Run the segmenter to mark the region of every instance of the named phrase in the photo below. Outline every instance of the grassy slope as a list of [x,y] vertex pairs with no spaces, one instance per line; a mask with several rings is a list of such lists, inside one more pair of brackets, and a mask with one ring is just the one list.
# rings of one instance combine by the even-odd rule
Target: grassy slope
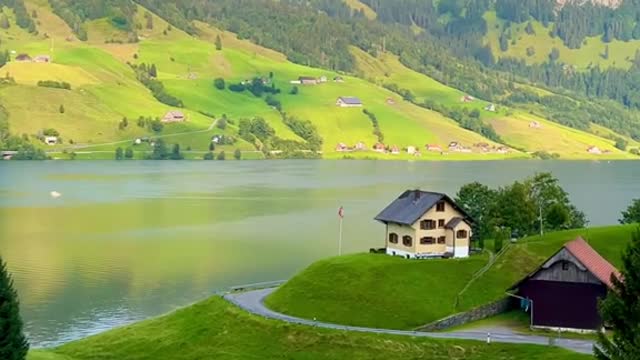
[[250,315],[218,298],[214,297],[162,317],[114,330],[83,340],[73,342],[56,349],[33,351],[27,359],[32,360],[109,360],[123,359],[134,360],[170,360],[273,358],[302,359],[406,359],[410,358],[482,360],[507,359],[519,360],[548,357],[553,357],[558,360],[589,359],[591,356],[572,353],[565,350],[540,346],[494,344],[487,346],[481,342],[451,341],[341,332],[287,324]]
[[[377,59],[358,49],[352,50],[357,62],[361,75],[373,82],[381,84],[396,84],[401,88],[410,89],[418,101],[429,99],[449,107],[463,107],[481,110],[481,119],[493,125],[496,131],[508,145],[531,152],[540,151],[554,152],[560,154],[562,158],[573,159],[596,158],[586,153],[587,148],[594,145],[612,152],[605,158],[632,158],[630,154],[617,150],[612,140],[602,138],[597,135],[574,129],[534,116],[523,110],[515,109],[507,110],[501,109],[496,113],[490,113],[482,110],[488,103],[479,99],[469,103],[463,103],[459,100],[464,96],[463,92],[449,87],[402,65],[396,56],[389,54],[381,54]],[[528,124],[532,121],[537,121],[544,126],[540,129],[530,129]],[[613,134],[609,129],[609,134]]]
[[[525,32],[526,23],[520,24],[511,24],[512,39],[516,40],[515,46],[510,43],[507,52],[502,52],[499,47],[499,38],[505,22],[497,17],[495,12],[488,12],[485,16],[488,28],[486,39],[497,57],[515,57],[525,59],[528,64],[546,62],[553,47],[559,49],[561,62],[574,65],[579,69],[584,69],[591,66],[629,68],[631,64],[629,60],[634,58],[636,50],[640,48],[640,40],[634,40],[627,42],[616,40],[609,43],[609,59],[604,59],[602,55],[605,51],[606,44],[598,37],[591,37],[586,39],[586,44],[582,45],[580,49],[570,49],[564,45],[562,39],[552,38],[549,34],[552,28],[552,24],[545,28],[542,24],[536,21],[532,22],[535,33],[530,35]],[[527,50],[530,46],[536,50],[534,56],[527,56]]]
[[453,311],[456,294],[463,288],[474,272],[481,268],[488,260],[488,256],[479,256],[464,260],[407,261],[401,258],[382,255],[363,254],[327,259],[314,264],[292,279],[266,300],[267,304],[275,310],[297,316],[353,325],[400,329],[411,329],[425,323],[445,316]]
[[454,307],[456,296],[468,281],[472,273],[483,266],[484,257],[474,257],[464,260],[435,260],[423,261],[407,260],[380,255],[358,255],[327,259],[314,264],[292,279],[267,299],[267,304],[275,310],[298,316],[355,325],[393,328],[398,329],[410,329],[460,311],[472,308],[504,296],[506,290],[560,248],[565,243],[582,234],[594,248],[615,265],[620,266],[620,254],[630,236],[633,226],[622,226],[575,230],[548,234],[541,238],[531,237],[511,247],[494,265],[489,271],[473,283],[461,297],[458,306]]
[[[65,141],[72,140],[76,143],[91,144],[127,140],[150,133],[146,130],[136,126],[133,120],[139,116],[159,117],[172,108],[158,102],[135,78],[133,71],[116,56],[110,56],[118,46],[130,48],[129,44],[106,44],[93,40],[87,43],[64,40],[71,34],[67,26],[52,13],[45,3],[28,2],[28,7],[37,11],[40,22],[40,34],[48,34],[51,38],[29,34],[15,26],[4,32],[10,49],[31,54],[51,54],[54,60],[54,64],[11,63],[1,69],[2,74],[9,73],[15,78],[17,85],[0,88],[2,102],[9,112],[12,132],[34,134],[42,129],[51,127],[58,130]],[[162,135],[207,129],[214,120],[189,109],[185,109],[188,119],[187,123],[166,125]],[[35,83],[40,80],[68,81],[72,86],[72,91],[36,87]],[[117,123],[125,116],[130,119],[130,126],[125,130],[118,130]],[[206,151],[209,140],[205,139],[194,146]],[[246,150],[254,148],[241,141],[237,146]],[[59,112],[60,104],[65,107],[65,114]],[[90,35],[98,33],[91,25]],[[192,146],[185,141],[183,146]]]

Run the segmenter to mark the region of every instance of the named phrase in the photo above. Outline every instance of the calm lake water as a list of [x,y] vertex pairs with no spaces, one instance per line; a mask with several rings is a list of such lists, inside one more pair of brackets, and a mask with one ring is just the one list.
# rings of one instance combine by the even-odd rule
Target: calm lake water
[[[27,330],[34,346],[51,346],[133,321],[157,315],[206,297],[232,285],[286,279],[315,260],[337,254],[338,223],[337,210],[342,205],[345,209],[344,232],[344,252],[360,252],[383,245],[383,228],[372,219],[387,203],[407,188],[420,188],[454,194],[462,184],[476,180],[492,186],[503,185],[541,171],[552,171],[569,192],[574,203],[587,214],[592,225],[614,224],[632,197],[640,197],[640,162],[557,162],[515,161],[466,163],[355,161],[129,162],[79,162],[0,162],[0,253],[12,271],[20,297]],[[63,197],[53,199],[50,191],[59,191]]]

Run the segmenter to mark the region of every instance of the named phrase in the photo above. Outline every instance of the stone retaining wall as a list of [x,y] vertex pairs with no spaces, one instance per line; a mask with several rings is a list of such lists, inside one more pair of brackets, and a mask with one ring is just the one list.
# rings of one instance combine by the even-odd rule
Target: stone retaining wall
[[480,320],[506,312],[511,309],[512,309],[515,304],[512,298],[508,297],[502,299],[473,309],[466,312],[455,314],[415,329],[418,331],[423,331],[427,332],[438,331],[453,327],[462,325],[471,322]]

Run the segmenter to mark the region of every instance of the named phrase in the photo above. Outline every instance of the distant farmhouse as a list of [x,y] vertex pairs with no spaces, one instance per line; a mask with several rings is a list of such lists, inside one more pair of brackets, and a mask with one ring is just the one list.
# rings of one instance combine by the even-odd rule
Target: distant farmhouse
[[316,85],[320,82],[319,81],[316,77],[300,76],[298,79],[299,83],[303,85]]
[[45,144],[50,145],[56,145],[58,142],[58,137],[54,136],[45,136],[43,140]]
[[602,154],[602,150],[600,149],[596,146],[591,146],[587,148],[587,152],[591,154],[599,155]]
[[386,254],[411,258],[453,257],[460,258],[469,257],[472,219],[450,198],[445,194],[415,190],[407,190],[383,210],[375,219],[385,224]]
[[359,98],[355,97],[339,97],[336,102],[336,105],[340,107],[362,107],[363,105],[362,101]]
[[167,112],[161,121],[164,123],[185,122],[186,118],[183,112],[175,110],[174,110]]
[[31,62],[32,60],[32,59],[28,54],[20,53],[22,54],[18,54],[15,58],[15,61],[18,62]]
[[51,57],[48,55],[38,55],[33,58],[33,62],[38,63],[50,63],[51,61]]
[[603,258],[582,238],[578,238],[566,244],[557,252],[543,263],[540,267],[509,289],[512,294],[521,299],[521,305],[530,313],[532,326],[536,328],[544,328],[556,330],[598,330],[603,326],[598,309],[598,300],[604,298],[612,287],[611,276],[620,276],[617,269]]

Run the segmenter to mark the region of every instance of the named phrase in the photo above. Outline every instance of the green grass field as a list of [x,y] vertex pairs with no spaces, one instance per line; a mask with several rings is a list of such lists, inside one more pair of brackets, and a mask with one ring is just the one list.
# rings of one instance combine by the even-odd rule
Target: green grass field
[[620,255],[630,238],[634,226],[617,226],[558,232],[524,239],[510,247],[496,262],[491,269],[479,278],[458,298],[458,294],[468,282],[474,272],[481,268],[487,261],[487,256],[473,256],[467,259],[451,260],[409,260],[377,254],[352,255],[319,261],[300,273],[267,298],[267,305],[274,310],[301,317],[361,326],[401,329],[412,329],[454,313],[470,309],[503,297],[507,289],[533,270],[567,242],[581,235],[599,252],[616,266],[620,266]]
[[481,342],[439,340],[335,331],[288,324],[251,315],[217,297],[206,300],[156,319],[148,320],[48,350],[33,350],[27,360],[165,360],[222,359],[410,359],[523,360],[552,357],[558,360],[590,359],[590,356],[572,353],[563,349],[530,345],[510,345],[494,343],[489,346]]

